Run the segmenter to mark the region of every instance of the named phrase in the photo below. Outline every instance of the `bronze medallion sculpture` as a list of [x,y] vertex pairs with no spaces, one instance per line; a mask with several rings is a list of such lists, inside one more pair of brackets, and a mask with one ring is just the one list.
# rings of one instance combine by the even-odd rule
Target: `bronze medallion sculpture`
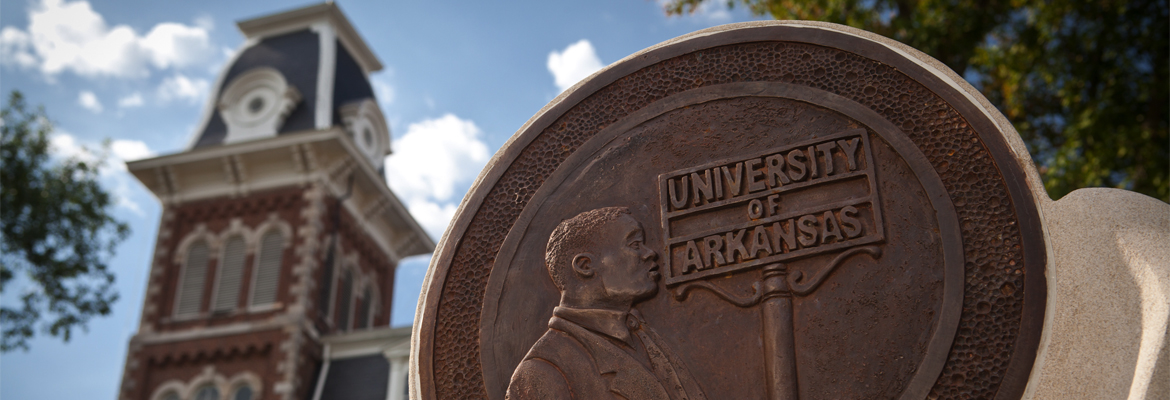
[[416,394],[424,398],[631,398],[646,399],[1020,398],[1034,359],[1044,313],[1046,252],[1035,202],[991,109],[974,98],[950,71],[940,71],[923,55],[898,44],[836,25],[772,22],[726,26],[685,36],[618,62],[563,95],[530,121],[499,153],[472,190],[435,255],[420,306],[415,338]]

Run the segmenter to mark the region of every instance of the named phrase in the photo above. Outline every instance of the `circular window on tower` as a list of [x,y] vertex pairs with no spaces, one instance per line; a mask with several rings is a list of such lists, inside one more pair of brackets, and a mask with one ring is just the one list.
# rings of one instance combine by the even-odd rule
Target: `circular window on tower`
[[362,140],[364,147],[372,149],[374,146],[373,132],[368,127],[362,130]]
[[242,101],[235,105],[233,114],[234,120],[243,126],[255,126],[260,124],[271,118],[275,111],[275,105],[279,99],[277,89],[274,85],[269,85],[268,82],[257,82],[259,83],[245,93]]
[[351,123],[350,127],[350,131],[354,142],[359,151],[368,157],[373,158],[377,155],[378,149],[378,141],[377,130],[368,118],[360,117]]
[[263,97],[259,96],[253,96],[248,102],[247,110],[249,114],[258,115],[264,110],[266,103]]
[[224,122],[228,129],[228,136],[224,141],[231,142],[275,135],[287,115],[300,100],[300,93],[287,83],[280,71],[267,67],[259,67],[244,73],[235,78],[225,88],[220,97],[219,108]]
[[390,139],[389,130],[384,118],[376,102],[371,98],[367,98],[342,104],[338,110],[344,124],[347,134],[351,140],[354,148],[375,166],[381,166],[384,158],[389,152]]

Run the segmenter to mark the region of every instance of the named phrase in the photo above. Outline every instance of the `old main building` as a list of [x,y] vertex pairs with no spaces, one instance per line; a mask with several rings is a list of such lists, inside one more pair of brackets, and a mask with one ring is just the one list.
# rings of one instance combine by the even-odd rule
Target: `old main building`
[[334,3],[326,3],[237,23],[247,40],[221,73],[191,144],[184,152],[129,163],[129,170],[161,200],[163,207],[139,329],[130,342],[119,397],[126,400],[401,399],[405,397],[409,328],[388,329],[396,265],[403,257],[431,252],[435,246],[383,181],[383,159],[391,152],[389,131],[370,84],[369,75],[383,66]]

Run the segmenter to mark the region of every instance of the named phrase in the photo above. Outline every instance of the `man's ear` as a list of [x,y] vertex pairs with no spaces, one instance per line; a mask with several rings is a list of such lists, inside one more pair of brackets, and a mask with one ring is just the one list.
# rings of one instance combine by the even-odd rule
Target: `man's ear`
[[582,253],[573,257],[572,262],[573,271],[582,277],[591,277],[595,274],[592,266],[591,260],[593,256],[591,253]]

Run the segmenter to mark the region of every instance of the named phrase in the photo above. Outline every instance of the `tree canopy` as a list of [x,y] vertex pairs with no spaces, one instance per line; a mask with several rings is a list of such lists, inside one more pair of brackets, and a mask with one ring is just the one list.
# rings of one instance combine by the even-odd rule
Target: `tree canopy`
[[0,308],[2,331],[0,351],[29,348],[28,343],[39,329],[68,342],[75,328],[85,328],[88,319],[98,315],[108,315],[118,296],[113,287],[114,275],[108,270],[107,261],[117,243],[125,239],[129,232],[128,226],[110,216],[111,197],[99,184],[98,177],[106,156],[59,158],[50,154],[49,132],[53,129],[42,107],[29,110],[20,92],[13,92],[0,114],[0,212],[0,293],[11,299],[10,282],[17,281],[19,305],[5,304]]
[[[1024,140],[1039,169],[1049,195],[1056,199],[1080,187],[1101,186],[1125,188],[1170,202],[1170,144],[1168,106],[1170,62],[1170,6],[1166,0],[1118,1],[1022,0],[728,0],[727,6],[745,5],[756,15],[769,15],[777,19],[815,20],[844,24],[895,39],[931,55],[971,82],[1011,121]],[[693,13],[704,0],[672,0],[664,6],[667,14]]]

